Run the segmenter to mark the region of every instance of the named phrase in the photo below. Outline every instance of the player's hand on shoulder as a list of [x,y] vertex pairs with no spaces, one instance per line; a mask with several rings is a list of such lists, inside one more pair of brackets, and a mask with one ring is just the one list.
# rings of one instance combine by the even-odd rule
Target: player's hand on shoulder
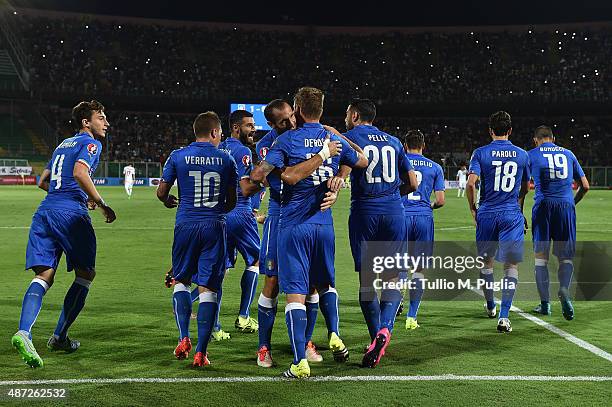
[[257,222],[260,224],[264,224],[265,223],[266,215],[261,214],[257,214],[255,217]]
[[329,178],[327,182],[327,187],[333,192],[337,193],[340,189],[345,187],[345,182],[343,178],[336,176],[332,176],[334,177]]
[[178,199],[177,197],[173,195],[169,195],[165,202],[164,201],[164,206],[168,208],[174,208],[178,206]]
[[323,146],[319,153],[318,153],[324,161],[329,158],[338,155],[342,152],[342,145],[340,141],[330,141],[330,135],[328,134],[325,138]]
[[332,191],[328,191],[325,195],[325,196],[320,206],[321,211],[324,211],[330,208],[334,205],[337,200],[337,193]]

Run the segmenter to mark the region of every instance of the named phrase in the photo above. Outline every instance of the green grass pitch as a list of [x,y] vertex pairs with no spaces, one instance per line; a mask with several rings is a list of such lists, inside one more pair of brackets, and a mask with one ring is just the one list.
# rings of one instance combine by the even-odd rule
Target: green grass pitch
[[[115,224],[105,225],[99,212],[91,213],[98,238],[97,274],[84,310],[71,329],[71,336],[82,341],[81,350],[69,355],[49,353],[45,345],[56,324],[66,290],[73,279],[62,262],[54,286],[44,298],[44,305],[33,330],[34,342],[45,362],[44,369],[29,370],[10,346],[10,337],[17,329],[22,296],[33,275],[22,270],[31,216],[45,193],[33,187],[1,187],[0,192],[0,268],[4,276],[0,289],[0,333],[0,381],[17,380],[100,378],[164,378],[278,376],[291,361],[281,299],[273,336],[275,369],[263,369],[256,366],[257,335],[234,332],[233,324],[238,308],[242,259],[225,280],[221,322],[232,335],[231,341],[209,345],[212,366],[194,371],[187,361],[176,361],[172,354],[178,336],[171,308],[171,291],[163,286],[163,274],[169,268],[174,214],[157,201],[153,188],[135,188],[133,200],[128,200],[122,187],[105,187],[100,190],[119,216]],[[348,364],[335,364],[327,347],[324,321],[320,314],[313,338],[326,360],[312,367],[313,376],[414,375],[527,375],[612,376],[612,363],[517,315],[511,314],[514,332],[503,336],[495,332],[495,322],[486,318],[481,307],[482,300],[447,302],[424,300],[419,313],[420,330],[408,332],[403,329],[403,320],[398,320],[391,344],[379,367],[373,370],[360,369],[361,351],[369,339],[357,299],[357,276],[353,269],[347,234],[349,191],[343,191],[335,208],[337,287],[340,295],[341,333],[352,354]],[[343,382],[296,381],[292,382],[75,384],[52,386],[68,388],[69,398],[57,405],[137,405],[189,403],[193,405],[299,405],[448,404],[462,405],[541,404],[609,405],[612,395],[611,382],[479,381]],[[608,352],[612,352],[612,302],[576,302],[576,320],[569,322],[562,319],[558,303],[553,304],[554,315],[545,319],[552,324]],[[579,240],[612,241],[612,195],[606,191],[591,191],[577,209]],[[435,212],[437,240],[472,240],[475,235],[465,199],[456,197],[455,189],[447,192],[447,206]],[[533,193],[529,193],[525,212],[529,220]],[[516,305],[527,311],[535,302],[520,302]],[[531,274],[532,260],[520,267]],[[250,311],[256,316],[256,299]],[[11,386],[0,386],[3,395]],[[0,405],[8,401],[0,394]]]

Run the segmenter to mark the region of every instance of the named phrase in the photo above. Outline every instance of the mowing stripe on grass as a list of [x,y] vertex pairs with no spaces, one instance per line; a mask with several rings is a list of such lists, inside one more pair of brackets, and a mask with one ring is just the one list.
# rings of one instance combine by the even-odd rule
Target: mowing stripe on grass
[[[522,317],[560,336],[570,342],[612,363],[612,354],[609,353],[600,348],[573,335],[529,313],[525,312],[519,308],[513,305],[511,311],[515,312]],[[480,291],[472,287],[472,291],[484,297],[484,294]],[[495,298],[495,302],[500,305],[502,302]]]
[[[303,380],[317,382],[374,382],[383,381],[387,382],[434,381],[534,381],[557,382],[603,382],[612,381],[612,376],[570,376],[518,375],[499,376],[493,375],[462,375],[446,374],[444,375],[424,375],[402,376],[392,375],[374,376],[323,376],[313,377]],[[106,378],[72,379],[26,380],[0,381],[0,386],[23,386],[46,385],[82,384],[117,384],[140,383],[240,383],[267,382],[282,382],[296,380],[281,377],[265,376],[256,376],[254,377],[228,377],[154,378]]]

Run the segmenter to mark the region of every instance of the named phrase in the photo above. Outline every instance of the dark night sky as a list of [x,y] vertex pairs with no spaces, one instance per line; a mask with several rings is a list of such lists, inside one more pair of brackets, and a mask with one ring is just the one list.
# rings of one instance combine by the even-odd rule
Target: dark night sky
[[340,5],[330,6],[331,0],[321,4],[313,1],[275,3],[259,0],[247,2],[234,2],[208,0],[192,1],[122,0],[10,0],[15,6],[90,13],[173,19],[245,23],[320,25],[395,26],[499,25],[504,24],[532,24],[595,21],[612,21],[612,0],[570,1],[565,0],[551,1],[532,0],[474,1],[397,0],[390,2],[375,1],[363,2],[344,2]]

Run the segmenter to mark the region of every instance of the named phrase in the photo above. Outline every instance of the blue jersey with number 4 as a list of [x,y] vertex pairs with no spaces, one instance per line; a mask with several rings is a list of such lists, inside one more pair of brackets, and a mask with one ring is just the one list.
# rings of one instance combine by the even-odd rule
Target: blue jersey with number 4
[[76,211],[87,212],[86,202],[87,200],[87,194],[83,192],[73,175],[74,167],[78,161],[88,167],[90,176],[94,173],[98,165],[102,147],[100,141],[96,140],[88,133],[80,133],[72,137],[65,139],[54,151],[51,159],[46,168],[51,171],[51,176],[48,194],[42,202],[39,208],[43,210],[50,209],[58,209]]
[[401,175],[413,169],[405,157],[403,148],[399,140],[371,125],[359,125],[344,133],[346,137],[361,148],[369,163],[367,169],[354,169],[351,173],[351,208],[376,215],[385,214],[401,214],[403,210],[399,188],[402,183]]
[[406,214],[414,215],[419,214],[432,214],[430,198],[433,191],[444,191],[445,189],[443,170],[440,165],[422,155],[407,153],[405,156],[414,168],[418,184],[418,190],[403,197],[403,203]]
[[526,151],[514,145],[508,140],[494,140],[489,144],[475,150],[471,158],[469,172],[478,175],[481,181],[481,189],[479,213],[520,210],[518,199],[521,183],[530,179],[528,155]]
[[566,202],[573,204],[574,200],[572,189],[572,182],[585,175],[583,170],[574,154],[569,150],[549,142],[547,142],[529,151],[530,170],[535,186],[535,203],[537,204],[544,199],[548,199]]
[[321,212],[320,205],[327,190],[327,180],[337,173],[341,164],[352,166],[358,162],[358,155],[349,145],[346,141],[326,131],[320,123],[305,123],[300,129],[287,131],[278,137],[266,155],[265,161],[277,168],[282,168],[296,165],[307,160],[320,151],[327,136],[331,136],[331,141],[339,141],[343,144],[341,154],[328,159],[311,175],[292,186],[284,184],[281,199],[281,211],[280,220],[282,227],[302,223],[333,224],[331,210]]
[[179,191],[179,204],[176,216],[176,224],[187,222],[198,222],[202,221],[224,219],[228,191],[237,187],[237,172],[235,160],[224,151],[216,148],[213,144],[206,142],[194,142],[187,146],[173,151],[168,158],[164,166],[162,177],[162,182],[173,184],[177,180]]

